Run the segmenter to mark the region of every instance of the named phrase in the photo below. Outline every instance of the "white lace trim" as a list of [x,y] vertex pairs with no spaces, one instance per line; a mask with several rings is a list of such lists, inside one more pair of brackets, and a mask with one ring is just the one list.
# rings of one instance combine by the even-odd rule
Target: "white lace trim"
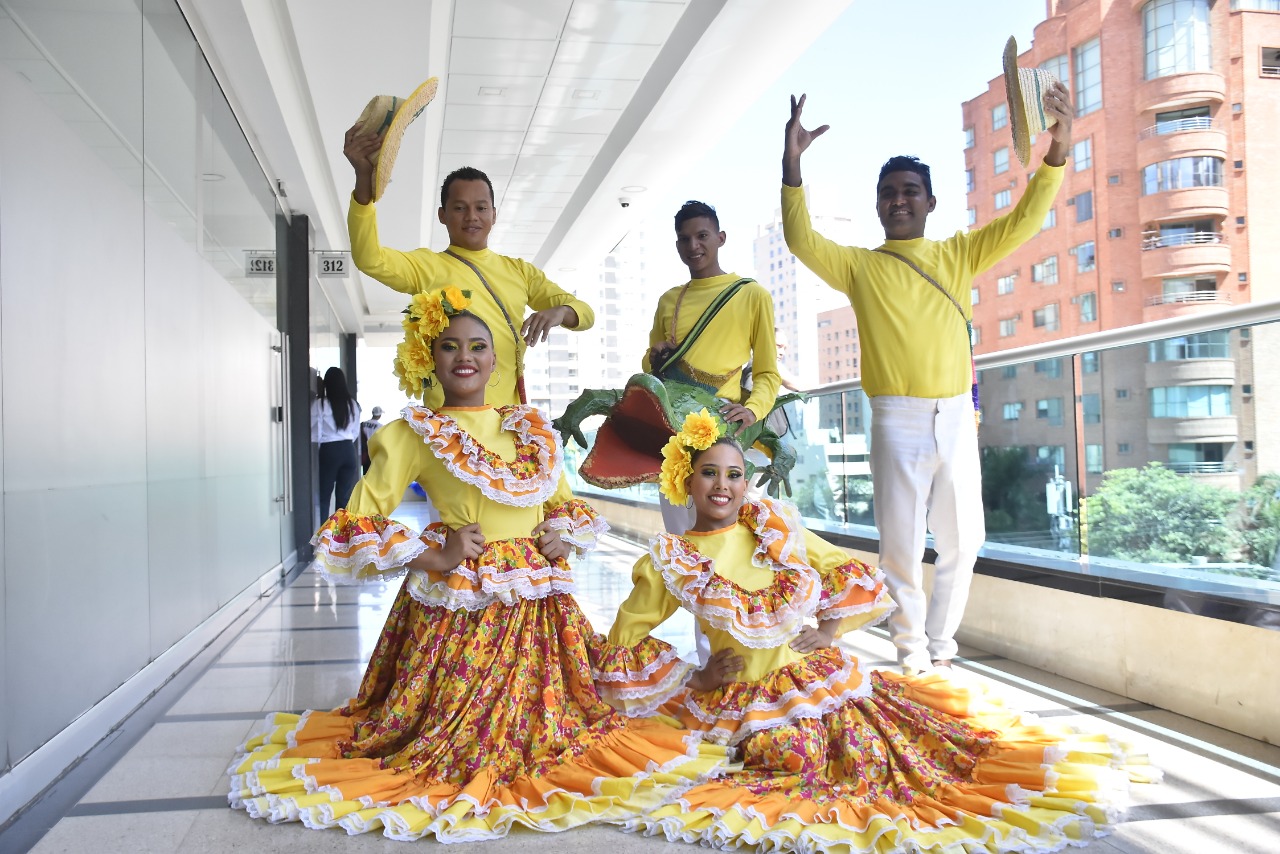
[[[461,566],[451,572],[464,576],[477,589],[469,590],[451,588],[446,580],[432,581],[423,570],[412,570],[407,584],[410,595],[421,604],[429,606],[442,606],[451,610],[479,611],[497,602],[510,606],[521,600],[536,600],[563,593],[572,594],[576,592],[576,586],[569,571],[552,565],[538,569],[526,568],[505,572],[499,577],[481,574]],[[549,583],[535,584],[547,579]]]
[[[857,663],[845,657],[844,667],[822,680],[789,690],[776,700],[753,702],[741,710],[709,712],[702,708],[692,693],[684,702],[684,708],[702,723],[713,724],[726,719],[740,723],[735,731],[718,725],[701,734],[703,738],[718,744],[735,746],[751,734],[802,719],[820,718],[846,705],[851,701],[869,696],[872,692],[871,682],[866,672],[861,672],[859,682],[836,693],[830,693],[834,685],[849,680]],[[776,716],[750,721],[741,720],[749,713],[779,712],[795,700],[809,697],[820,691],[829,692],[817,701],[795,705]]]
[[[429,531],[418,534],[401,523],[389,520],[382,533],[375,532],[361,533],[351,538],[341,550],[351,552],[346,555],[336,555],[331,550],[339,545],[333,540],[333,530],[325,530],[314,536],[311,542],[315,546],[314,566],[328,582],[336,584],[357,584],[369,580],[371,576],[379,576],[378,580],[384,580],[386,574],[398,571],[403,572],[402,567],[428,547],[422,538],[434,539]],[[389,547],[384,553],[381,546],[399,533],[409,538]]]
[[[746,647],[757,649],[774,648],[792,640],[805,620],[817,611],[821,594],[821,579],[816,570],[809,566],[785,567],[775,563],[773,569],[797,572],[797,597],[771,612],[750,612],[735,593],[730,594],[736,603],[732,608],[709,604],[701,599],[707,587],[715,577],[714,561],[693,549],[682,538],[662,533],[651,542],[651,556],[669,592],[678,599],[696,616],[704,619],[715,628],[727,632]],[[679,555],[686,557],[699,568],[692,572],[676,562]]]
[[[757,545],[752,556],[753,565],[763,568],[776,570],[775,562],[768,554],[768,549],[776,542],[783,542],[776,563],[789,568],[798,569],[808,566],[807,551],[804,540],[802,522],[794,505],[767,498],[748,503],[752,511],[753,523],[752,529],[757,539]],[[786,533],[765,525],[771,514],[781,518],[786,528]]]
[[608,522],[601,516],[592,517],[582,512],[575,512],[571,515],[547,519],[549,529],[559,531],[563,540],[577,549],[579,555],[595,548],[599,541],[610,529]]
[[652,716],[667,702],[685,690],[687,683],[697,669],[694,664],[683,661],[655,686],[644,686],[617,687],[608,683],[597,684],[597,691],[601,697],[623,715],[635,718]]
[[644,680],[660,669],[679,657],[677,650],[668,645],[655,659],[638,670],[627,669],[623,672],[601,670],[593,666],[592,669],[593,679],[597,681],[616,682],[624,682]]
[[[409,426],[422,437],[433,454],[456,478],[479,489],[485,497],[509,506],[528,507],[543,503],[557,490],[563,469],[563,459],[555,432],[548,427],[549,440],[530,431],[535,419],[541,422],[541,417],[532,406],[515,407],[502,418],[502,429],[517,433],[519,443],[532,444],[536,449],[538,472],[533,478],[520,479],[505,465],[495,468],[485,460],[486,449],[447,414],[424,407],[409,406],[402,411]],[[443,449],[455,438],[458,442],[467,460],[477,471],[464,470],[453,456],[444,454]]]
[[849,606],[824,609],[820,608],[816,611],[814,616],[820,620],[839,620],[873,611],[879,608],[885,608],[884,614],[878,615],[873,622],[859,627],[868,628],[885,620],[898,608],[897,603],[891,599],[886,589],[882,589],[881,593],[873,601]]

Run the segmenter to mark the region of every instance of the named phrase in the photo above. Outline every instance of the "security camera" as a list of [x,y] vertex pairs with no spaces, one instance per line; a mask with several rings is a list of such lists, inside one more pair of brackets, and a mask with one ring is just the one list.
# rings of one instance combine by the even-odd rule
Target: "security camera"
[[618,200],[621,207],[625,209],[629,207],[631,203],[630,197],[620,197]]

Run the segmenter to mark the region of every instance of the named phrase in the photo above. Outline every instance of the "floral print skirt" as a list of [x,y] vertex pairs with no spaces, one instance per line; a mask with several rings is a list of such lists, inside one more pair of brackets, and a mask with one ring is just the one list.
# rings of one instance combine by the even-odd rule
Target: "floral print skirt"
[[727,763],[727,749],[704,743],[666,717],[631,721],[614,712],[595,691],[586,645],[594,632],[573,597],[560,592],[507,604],[497,600],[477,610],[423,604],[411,594],[408,580],[395,601],[356,697],[339,710],[269,715],[261,732],[247,742],[231,769],[230,804],[271,821],[300,821],[313,828],[342,827],[350,834],[378,830],[395,839],[481,840],[503,836],[515,825],[553,832],[592,822],[623,822],[665,803],[680,789],[716,776]]

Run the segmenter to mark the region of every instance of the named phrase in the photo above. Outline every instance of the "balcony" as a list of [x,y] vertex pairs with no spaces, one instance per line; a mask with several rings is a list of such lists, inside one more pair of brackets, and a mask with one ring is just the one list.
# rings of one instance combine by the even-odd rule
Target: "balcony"
[[1221,103],[1225,100],[1226,84],[1224,75],[1213,71],[1194,71],[1159,77],[1139,83],[1134,104],[1142,111],[1167,110],[1206,103]]
[[1213,357],[1197,358],[1192,357],[1185,359],[1149,362],[1145,365],[1144,378],[1147,389],[1190,384],[1203,385],[1207,384],[1235,386],[1236,380],[1236,364],[1234,359]]
[[1201,442],[1212,442],[1233,443],[1239,441],[1239,422],[1235,416],[1213,416],[1193,418],[1147,418],[1147,441],[1152,444],[1177,444]]
[[1144,322],[1160,320],[1232,306],[1232,299],[1230,294],[1223,293],[1216,291],[1201,291],[1179,294],[1164,294],[1148,298],[1144,301],[1143,318]]
[[1226,217],[1228,213],[1229,194],[1224,186],[1198,186],[1166,190],[1139,197],[1139,218],[1146,222],[1162,222],[1199,219],[1211,217]]
[[1160,122],[1146,128],[1139,133],[1137,150],[1139,163],[1154,163],[1186,156],[1206,155],[1226,158],[1227,133],[1208,117],[1193,117],[1174,121]]
[[1215,462],[1192,462],[1178,463],[1172,462],[1166,463],[1166,467],[1179,474],[1192,475],[1207,475],[1229,473],[1235,473],[1238,469],[1238,464],[1232,461],[1219,461]]
[[[1199,232],[1174,234],[1161,236],[1158,232],[1149,232],[1144,235],[1141,259],[1141,271],[1144,279],[1162,278],[1180,275],[1215,274],[1230,272],[1231,267],[1231,249],[1220,232]],[[1193,299],[1198,295],[1190,294]]]

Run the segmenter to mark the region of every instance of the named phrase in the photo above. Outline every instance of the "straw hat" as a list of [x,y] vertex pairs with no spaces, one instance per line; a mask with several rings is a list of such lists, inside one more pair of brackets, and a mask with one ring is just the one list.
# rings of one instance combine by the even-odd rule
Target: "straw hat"
[[1030,156],[1031,137],[1047,130],[1056,120],[1049,117],[1044,110],[1043,99],[1045,93],[1057,79],[1051,72],[1038,68],[1018,68],[1017,63],[1018,50],[1015,38],[1011,36],[1005,46],[1003,61],[1009,116],[1015,151],[1019,161],[1025,166]]
[[376,164],[373,199],[377,201],[382,196],[390,177],[402,138],[408,126],[425,108],[435,96],[439,78],[432,77],[422,84],[406,99],[385,95],[376,96],[368,103],[358,120],[361,125],[360,135],[383,133],[383,138],[379,151],[373,159]]

